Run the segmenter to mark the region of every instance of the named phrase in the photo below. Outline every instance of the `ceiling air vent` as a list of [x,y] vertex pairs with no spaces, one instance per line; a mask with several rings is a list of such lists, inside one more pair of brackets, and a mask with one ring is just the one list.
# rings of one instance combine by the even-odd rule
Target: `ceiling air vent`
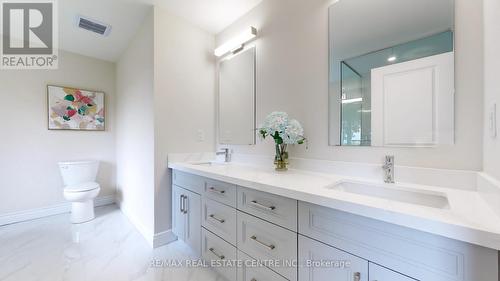
[[78,16],[77,19],[77,25],[78,27],[98,34],[104,36],[108,36],[111,30],[111,26],[95,20],[82,16]]

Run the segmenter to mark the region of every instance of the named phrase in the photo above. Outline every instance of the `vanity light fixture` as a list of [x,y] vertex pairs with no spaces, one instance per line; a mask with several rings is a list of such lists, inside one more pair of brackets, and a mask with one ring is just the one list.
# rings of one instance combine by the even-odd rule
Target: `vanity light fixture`
[[214,52],[215,56],[220,57],[230,52],[232,52],[242,48],[244,44],[251,40],[257,36],[257,29],[254,27],[249,27],[243,32],[237,36],[228,41],[216,48]]
[[392,56],[388,58],[387,61],[389,62],[393,62],[397,60],[397,57],[396,56]]
[[354,98],[352,99],[348,99],[342,100],[342,104],[346,104],[358,102],[362,102],[363,100],[363,98]]

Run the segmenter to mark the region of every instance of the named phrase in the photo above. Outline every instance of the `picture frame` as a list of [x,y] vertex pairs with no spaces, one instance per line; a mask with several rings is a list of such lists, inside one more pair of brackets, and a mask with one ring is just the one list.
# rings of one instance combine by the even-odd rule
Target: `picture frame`
[[106,131],[105,120],[105,93],[101,91],[55,85],[47,85],[47,112],[48,130],[64,130],[87,131]]

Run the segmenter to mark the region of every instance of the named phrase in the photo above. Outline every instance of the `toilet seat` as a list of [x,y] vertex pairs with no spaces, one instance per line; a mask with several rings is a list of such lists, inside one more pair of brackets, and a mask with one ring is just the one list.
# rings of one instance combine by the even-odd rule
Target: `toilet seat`
[[82,183],[69,186],[66,186],[64,189],[65,192],[82,192],[89,191],[100,188],[100,185],[96,182],[84,182],[86,183]]

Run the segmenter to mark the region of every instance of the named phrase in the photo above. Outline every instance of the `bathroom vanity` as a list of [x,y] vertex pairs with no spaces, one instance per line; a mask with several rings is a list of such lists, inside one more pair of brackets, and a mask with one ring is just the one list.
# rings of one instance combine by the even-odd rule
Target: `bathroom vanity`
[[[201,257],[212,265],[234,260],[250,261],[257,260],[267,264],[255,267],[245,264],[213,268],[230,281],[282,281],[286,280],[313,281],[409,281],[414,280],[437,281],[498,281],[498,250],[500,246],[500,225],[483,221],[484,216],[495,219],[474,191],[406,184],[394,185],[336,175],[294,170],[282,174],[266,168],[235,164],[206,163],[169,163],[173,176],[173,232]],[[463,212],[465,206],[470,212]]]
[[[173,192],[173,232],[229,281],[412,281],[499,281],[500,223],[500,183],[488,183],[476,172],[407,167],[394,167],[394,158],[387,156],[383,174],[382,165],[336,163],[334,169],[325,169],[328,161],[322,161],[312,169],[310,163],[283,173],[275,172],[270,164],[274,159],[258,164],[243,160],[230,163],[171,161]],[[455,4],[454,0],[432,1],[389,1],[334,1],[329,9],[328,102],[329,144],[340,150],[345,146],[386,147],[386,154],[395,154],[394,148],[404,149],[407,164],[412,156],[430,161],[438,156],[454,161],[449,149],[455,142]],[[219,79],[218,112],[218,144],[225,146],[255,144],[256,120],[256,107],[256,88],[262,88],[261,94],[275,90],[259,83],[256,77],[259,63],[258,48],[267,46],[256,42],[255,46],[244,46],[218,61]],[[219,266],[226,261],[259,261],[264,266]],[[265,97],[272,103],[264,109],[277,108],[296,102],[283,99],[279,105]],[[368,148],[346,160],[358,159],[365,151],[375,158]],[[318,131],[316,124],[309,118],[308,129]],[[426,167],[444,167],[447,163],[440,163]],[[315,110],[310,104],[305,110]],[[394,168],[398,171],[394,181]],[[415,153],[405,153],[414,148]],[[296,92],[297,97],[305,93]]]

